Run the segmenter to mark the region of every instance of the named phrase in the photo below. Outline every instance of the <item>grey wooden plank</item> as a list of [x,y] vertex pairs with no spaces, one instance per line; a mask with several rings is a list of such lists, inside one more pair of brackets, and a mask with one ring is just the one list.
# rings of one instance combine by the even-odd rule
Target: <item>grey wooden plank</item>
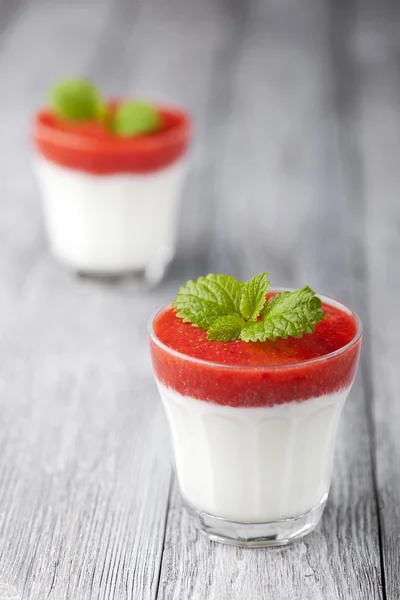
[[[8,43],[1,60],[3,103],[8,118],[2,120],[3,140],[11,154],[4,153],[2,187],[7,203],[2,205],[2,273],[5,284],[1,355],[2,417],[0,438],[2,442],[0,528],[1,532],[0,591],[6,597],[37,599],[50,598],[152,598],[157,581],[171,469],[163,457],[160,412],[150,388],[150,369],[143,349],[146,344],[145,324],[151,303],[143,298],[133,312],[128,292],[87,285],[70,277],[49,258],[43,242],[36,191],[30,172],[26,142],[29,116],[35,105],[41,103],[44,90],[63,70],[78,71],[97,43],[108,9],[93,13],[93,6],[62,7],[36,6],[24,18]],[[24,65],[32,43],[41,72],[29,74]],[[69,29],[75,28],[74,47],[69,46]],[[55,64],[49,45],[59,58]],[[104,315],[108,315],[108,327],[104,327]],[[134,357],[133,364],[125,359],[129,355]],[[128,309],[128,323],[122,315]]]
[[398,164],[400,141],[399,17],[400,7],[394,2],[383,2],[378,6],[370,2],[358,3],[354,31],[354,42],[352,48],[352,59],[358,66],[358,105],[359,141],[362,151],[362,168],[365,200],[364,231],[366,240],[365,265],[368,276],[368,293],[370,307],[367,324],[369,331],[367,358],[371,384],[371,409],[374,419],[374,426],[371,432],[376,442],[375,463],[381,531],[382,556],[385,574],[384,583],[386,597],[391,600],[399,598],[400,544],[400,444],[397,425],[400,421],[399,397],[400,389],[398,340],[400,332],[398,313],[400,295],[398,262],[400,254],[399,230],[400,224],[400,211],[398,196],[400,180]]
[[12,2],[5,0],[0,0],[0,49],[3,42],[5,41],[17,24],[26,7],[29,0],[16,0]]
[[[155,300],[147,296],[133,302],[128,293],[86,284],[61,273],[49,262],[45,262],[26,292],[26,302],[5,341],[7,350],[2,352],[1,387],[2,439],[0,530],[1,547],[0,582],[16,587],[21,598],[40,599],[47,597],[59,600],[66,598],[152,598],[156,586],[170,476],[170,468],[163,449],[166,442],[161,413],[153,389],[149,362],[146,353],[135,350],[146,346],[145,322],[150,308],[155,308]],[[100,327],[107,314],[108,327]]]
[[[119,47],[109,38],[101,46],[106,25],[117,28],[123,25],[113,6],[104,4],[95,12],[91,3],[51,5],[47,2],[36,5],[23,19],[0,57],[0,69],[7,120],[3,119],[6,146],[10,151],[2,167],[1,187],[8,204],[1,207],[2,245],[1,267],[5,289],[1,298],[3,331],[0,343],[2,389],[0,434],[3,450],[0,461],[0,592],[31,600],[67,600],[152,598],[156,595],[171,471],[165,429],[147,352],[146,324],[149,314],[171,298],[171,282],[167,282],[157,293],[139,295],[130,281],[116,286],[102,285],[73,278],[50,259],[44,241],[36,188],[29,169],[29,150],[26,139],[31,110],[42,102],[43,92],[55,77],[80,71],[94,77],[109,91],[147,93],[186,104],[194,113],[200,132],[206,118],[204,109],[209,91],[211,66],[219,51],[220,19],[216,19],[212,2],[201,6],[177,2],[174,15],[158,4],[147,4],[130,25],[123,28]],[[182,75],[182,47],[196,72],[196,78],[187,81]],[[119,69],[111,74],[109,62],[102,69],[102,57],[112,50]],[[40,69],[28,73],[25,58],[30,46]],[[186,190],[187,214],[191,219],[190,190],[194,182],[190,179]],[[189,33],[193,18],[198,26],[196,36]],[[71,29],[75,29],[73,47],[69,44]],[[14,57],[15,74],[10,67],[10,56]]]
[[[107,16],[104,21],[101,36],[101,45],[96,48],[91,59],[86,66],[85,73],[96,82],[100,84],[104,93],[115,96],[117,92],[125,93],[127,81],[133,81],[135,76],[134,71],[137,58],[129,56],[128,46],[132,38],[137,38],[141,31],[146,31],[146,27],[138,26],[143,1],[139,0],[128,2],[124,0],[115,0],[108,4]],[[130,68],[127,73],[123,73],[121,67],[128,56],[130,60]],[[143,52],[147,46],[144,42]]]
[[[337,125],[337,107],[332,100],[332,86],[344,84],[331,78],[331,43],[328,6],[315,2],[294,3],[290,1],[252,7],[246,24],[247,35],[238,66],[234,103],[225,119],[225,143],[216,170],[215,188],[218,202],[209,221],[213,231],[206,270],[231,273],[243,278],[266,268],[275,284],[298,286],[306,282],[318,290],[336,297],[357,309],[354,279],[354,231],[359,217],[357,204],[353,204],[341,162]],[[363,382],[359,376],[344,412],[338,439],[332,490],[321,526],[315,533],[286,550],[244,550],[212,544],[198,535],[188,519],[174,489],[168,523],[159,597],[166,600],[185,598],[201,599],[264,598],[305,600],[382,598],[377,514],[371,458],[373,452],[367,402]]]

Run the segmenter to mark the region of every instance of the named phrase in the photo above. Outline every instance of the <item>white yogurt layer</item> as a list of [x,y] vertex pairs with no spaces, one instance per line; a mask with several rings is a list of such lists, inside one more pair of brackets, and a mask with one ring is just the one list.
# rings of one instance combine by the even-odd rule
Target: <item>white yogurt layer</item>
[[341,392],[302,401],[261,408],[236,408],[219,405],[183,396],[157,382],[171,430],[176,471],[181,491],[186,500],[196,508],[215,516],[245,523],[268,522],[299,516],[309,511],[326,498],[330,484],[336,434],[342,409],[350,388]]
[[116,274],[131,271],[144,270],[155,277],[173,257],[180,195],[185,169],[185,160],[181,159],[165,169],[145,174],[127,174],[95,175],[59,166],[39,156],[36,161],[36,169],[42,193],[45,219],[50,243],[54,255],[67,266],[78,271],[91,273]]

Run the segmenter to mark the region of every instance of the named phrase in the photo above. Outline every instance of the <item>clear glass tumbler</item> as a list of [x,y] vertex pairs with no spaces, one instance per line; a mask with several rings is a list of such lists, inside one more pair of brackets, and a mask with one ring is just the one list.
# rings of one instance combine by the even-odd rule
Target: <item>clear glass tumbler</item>
[[[183,499],[201,531],[214,541],[249,547],[284,545],[309,533],[316,527],[324,509],[330,486],[336,435],[343,406],[354,380],[361,345],[362,325],[358,317],[341,304],[329,298],[320,296],[324,302],[348,313],[355,319],[357,331],[350,343],[335,352],[303,362],[274,366],[240,366],[219,364],[193,358],[175,351],[161,342],[154,333],[153,323],[159,313],[149,322],[150,346],[155,376],[170,428],[176,474]],[[235,398],[234,406],[215,403],[216,389],[231,390]],[[265,400],[265,405],[254,407],[246,406],[253,393]],[[204,400],[204,389],[209,390],[214,402]],[[203,400],[196,397],[196,390],[201,384]]]
[[191,120],[188,113],[180,109],[157,106],[165,125],[162,130],[151,135],[138,137],[117,137],[99,123],[68,124],[61,122],[48,110],[38,111],[34,118],[33,138],[35,147],[34,166],[42,196],[44,218],[51,250],[55,257],[68,268],[81,274],[92,276],[120,276],[128,273],[151,284],[159,283],[174,254],[181,193],[187,166],[186,156],[191,136]]

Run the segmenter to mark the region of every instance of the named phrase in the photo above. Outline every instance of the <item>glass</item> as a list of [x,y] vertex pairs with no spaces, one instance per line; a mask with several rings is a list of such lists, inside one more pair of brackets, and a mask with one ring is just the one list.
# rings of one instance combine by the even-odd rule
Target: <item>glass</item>
[[[362,326],[360,319],[343,305],[327,297],[321,296],[322,301],[352,315],[357,325],[357,331],[350,343],[335,352],[303,362],[270,366],[242,366],[218,364],[190,357],[173,350],[161,342],[154,333],[153,322],[165,307],[151,319],[149,325],[150,347],[156,380],[170,427],[175,469],[182,496],[199,529],[212,540],[247,547],[261,547],[287,544],[311,532],[317,525],[323,512],[330,486],[336,434],[343,406],[353,383],[361,346]],[[243,395],[241,406],[231,406],[196,398],[193,390],[200,381],[215,392],[215,386],[224,386],[224,394],[231,390]],[[247,407],[246,400],[253,392],[264,394],[265,406]],[[178,377],[180,392],[167,379],[172,364]],[[191,394],[182,394],[182,387],[187,386]]]
[[164,122],[164,130],[147,137],[121,138],[108,132],[98,124],[68,125],[60,124],[49,110],[40,111],[35,115],[33,136],[36,149],[34,167],[41,191],[44,217],[50,248],[54,256],[68,268],[82,275],[101,277],[116,277],[127,274],[135,276],[137,280],[153,285],[160,281],[174,255],[181,193],[187,167],[186,155],[191,136],[191,120],[187,112],[177,109],[158,107]]

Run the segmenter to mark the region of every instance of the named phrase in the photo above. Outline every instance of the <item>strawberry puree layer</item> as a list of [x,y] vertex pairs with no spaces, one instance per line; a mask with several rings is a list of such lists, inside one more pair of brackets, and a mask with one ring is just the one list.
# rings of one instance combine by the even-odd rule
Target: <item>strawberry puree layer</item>
[[[163,122],[162,130],[151,134],[128,138],[120,137],[108,131],[106,126],[96,122],[73,123],[60,120],[49,110],[38,111],[34,120],[33,139],[40,153],[48,160],[60,166],[100,175],[119,173],[148,173],[167,167],[184,155],[190,140],[190,119],[188,114],[177,109],[157,107]],[[110,103],[110,111],[114,110],[117,103]]]
[[[317,324],[314,334],[305,334],[302,338],[252,343],[239,341],[223,343],[205,340],[207,333],[179,319],[172,308],[167,308],[159,312],[153,323],[155,337],[164,345],[150,339],[152,358],[156,375],[160,382],[183,395],[224,405],[253,407],[268,406],[293,401],[299,401],[336,392],[349,386],[353,380],[360,350],[361,337],[354,343],[345,348],[356,336],[358,324],[354,315],[324,301],[325,319]],[[163,345],[186,356],[179,356],[170,352]],[[202,362],[193,361],[200,358]],[[337,351],[334,355],[326,356]]]

